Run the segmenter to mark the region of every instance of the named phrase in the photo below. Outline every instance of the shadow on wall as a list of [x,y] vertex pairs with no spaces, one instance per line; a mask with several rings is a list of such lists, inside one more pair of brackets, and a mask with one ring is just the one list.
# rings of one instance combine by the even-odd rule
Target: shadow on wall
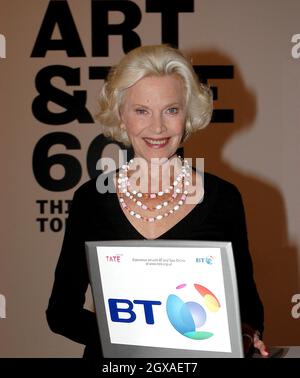
[[[225,80],[221,81],[222,85],[218,107],[229,108],[233,107],[235,114],[235,123],[212,124],[196,134],[185,144],[185,157],[205,157],[205,170],[215,174],[237,185],[242,195],[246,211],[249,245],[253,260],[256,283],[265,308],[265,330],[264,339],[270,345],[299,345],[299,337],[295,329],[295,321],[291,315],[291,298],[299,285],[298,278],[297,257],[300,253],[296,246],[291,245],[289,241],[284,201],[279,189],[268,182],[239,170],[224,159],[222,155],[225,145],[235,133],[254,127],[256,115],[256,96],[246,87],[237,65],[232,59],[218,51],[211,50],[202,52],[189,51],[188,55],[192,57],[194,65],[234,65],[234,80],[227,80],[223,88]],[[265,143],[267,147],[272,142],[269,138]],[[211,80],[207,80],[210,85],[214,84]]]

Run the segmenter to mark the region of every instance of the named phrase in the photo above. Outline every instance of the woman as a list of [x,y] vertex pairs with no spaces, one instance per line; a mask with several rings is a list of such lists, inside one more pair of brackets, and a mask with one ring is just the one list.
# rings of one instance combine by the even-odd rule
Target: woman
[[208,88],[199,82],[189,61],[177,50],[165,45],[140,47],[130,52],[110,72],[101,92],[99,119],[104,134],[133,148],[134,158],[114,173],[115,194],[97,190],[96,180],[89,181],[75,192],[59,260],[56,268],[54,284],[47,311],[47,320],[52,330],[86,346],[84,358],[97,358],[101,353],[95,314],[83,308],[89,280],[85,257],[84,241],[90,240],[159,239],[182,239],[232,241],[239,289],[245,353],[253,346],[264,356],[269,355],[260,337],[263,327],[263,307],[257,292],[253,277],[252,262],[249,254],[244,212],[241,196],[235,186],[213,175],[205,173],[203,182],[201,176],[176,154],[179,146],[194,132],[208,125],[212,112],[212,97]]

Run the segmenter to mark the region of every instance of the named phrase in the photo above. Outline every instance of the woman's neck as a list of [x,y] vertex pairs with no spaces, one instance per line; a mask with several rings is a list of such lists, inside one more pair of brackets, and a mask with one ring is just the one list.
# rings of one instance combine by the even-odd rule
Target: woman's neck
[[164,190],[173,184],[174,181],[181,171],[182,165],[182,161],[177,155],[173,155],[170,159],[164,158],[154,158],[149,161],[140,157],[136,157],[130,162],[129,167],[128,177],[130,178],[131,185],[136,189],[144,193],[156,193]]

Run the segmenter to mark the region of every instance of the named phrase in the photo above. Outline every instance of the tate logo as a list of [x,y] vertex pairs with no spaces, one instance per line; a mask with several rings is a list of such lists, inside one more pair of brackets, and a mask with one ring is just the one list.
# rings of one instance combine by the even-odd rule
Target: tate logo
[[112,255],[110,256],[104,256],[106,257],[106,261],[108,262],[112,262],[119,263],[121,262],[121,255]]
[[6,40],[4,35],[0,34],[0,58],[6,58]]

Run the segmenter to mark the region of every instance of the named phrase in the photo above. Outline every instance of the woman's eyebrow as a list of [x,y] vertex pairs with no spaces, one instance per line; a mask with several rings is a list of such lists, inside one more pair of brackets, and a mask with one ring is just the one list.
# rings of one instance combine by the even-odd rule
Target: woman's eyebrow
[[[173,106],[180,106],[180,103],[178,102],[174,102],[167,104],[163,107],[165,108]],[[150,108],[146,105],[135,103],[137,104],[133,104],[134,107],[143,107],[148,109]]]
[[133,104],[134,107],[141,107],[148,108],[148,106],[146,105],[140,104],[136,103],[138,104]]

